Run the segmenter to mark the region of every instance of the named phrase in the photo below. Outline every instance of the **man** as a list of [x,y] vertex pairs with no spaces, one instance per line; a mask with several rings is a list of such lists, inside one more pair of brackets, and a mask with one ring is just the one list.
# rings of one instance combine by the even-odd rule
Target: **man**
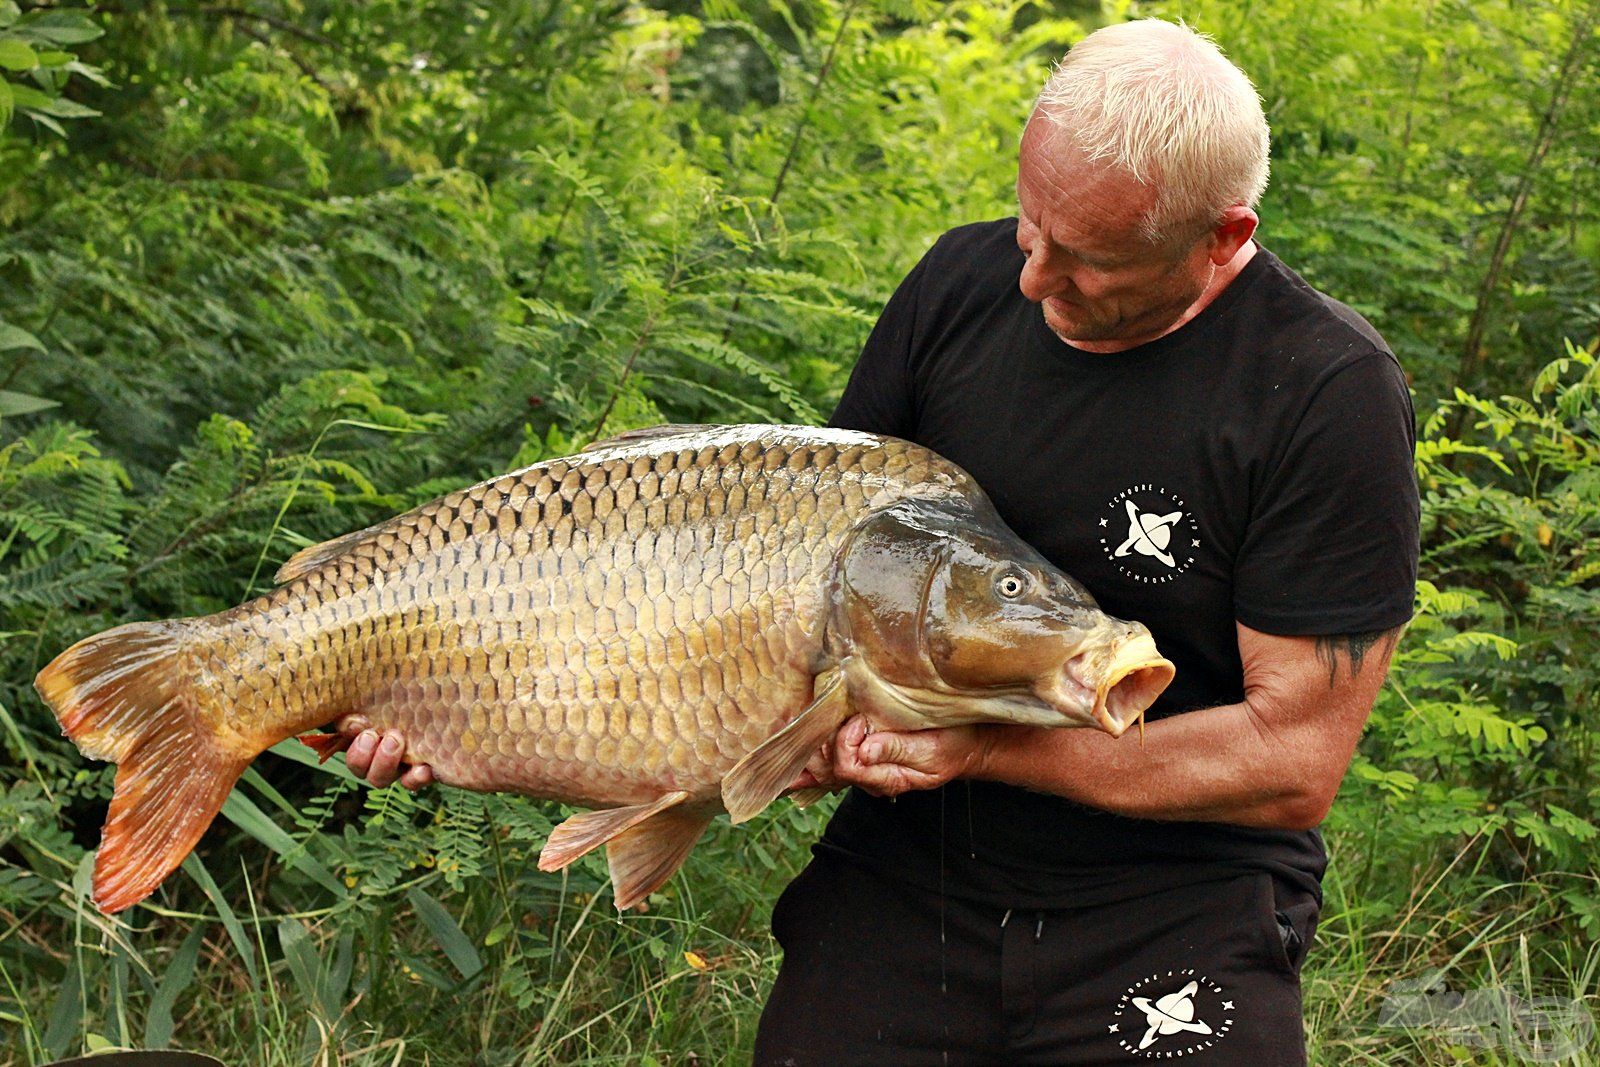
[[[1017,219],[961,227],[945,235],[902,283],[871,334],[832,423],[916,440],[974,475],[1014,530],[1091,590],[1108,613],[1145,622],[1178,672],[1142,738],[990,725],[898,734],[850,720],[798,783],[851,787],[808,866],[776,903],[772,927],[786,954],[757,1036],[758,1064],[1118,1064],[1146,1058],[1271,1065],[1304,1063],[1298,973],[1315,924],[1326,857],[1318,834],[1413,604],[1418,522],[1412,411],[1403,374],[1380,336],[1353,311],[1313,290],[1253,239],[1267,167],[1267,126],[1250,82],[1207,41],[1185,28],[1151,20],[1105,28],[1075,46],[1042,93],[1020,142]],[[370,733],[351,746],[350,764],[380,785],[394,779],[402,746],[376,754]]]

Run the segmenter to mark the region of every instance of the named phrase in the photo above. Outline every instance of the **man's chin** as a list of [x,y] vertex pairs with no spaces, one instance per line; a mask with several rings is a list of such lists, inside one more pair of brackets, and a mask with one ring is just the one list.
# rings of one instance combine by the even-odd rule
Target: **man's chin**
[[1088,318],[1081,305],[1051,297],[1046,299],[1041,306],[1046,324],[1057,337],[1066,343],[1108,341],[1117,339],[1115,326]]

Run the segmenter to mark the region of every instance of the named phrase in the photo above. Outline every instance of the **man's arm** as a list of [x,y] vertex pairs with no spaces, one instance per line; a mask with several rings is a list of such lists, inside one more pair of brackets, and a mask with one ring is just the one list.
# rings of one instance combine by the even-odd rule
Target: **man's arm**
[[1136,732],[1119,740],[1087,730],[989,726],[866,734],[862,724],[852,720],[836,737],[830,768],[815,760],[800,784],[857,785],[879,796],[932,787],[958,777],[999,781],[1058,795],[1113,812],[1148,819],[1221,822],[1262,827],[1304,830],[1320,823],[1332,803],[1385,674],[1402,626],[1381,632],[1321,637],[1280,637],[1237,625],[1245,683],[1245,701],[1170,717],[1149,725],[1142,745]]

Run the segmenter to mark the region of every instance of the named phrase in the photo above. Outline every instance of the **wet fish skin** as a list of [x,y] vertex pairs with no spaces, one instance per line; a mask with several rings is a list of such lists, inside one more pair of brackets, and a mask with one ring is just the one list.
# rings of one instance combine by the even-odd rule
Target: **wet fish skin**
[[[40,672],[35,686],[86,756],[118,762],[117,787],[96,864],[95,903],[113,912],[146,897],[192,848],[246,765],[272,743],[353,712],[408,736],[407,760],[432,764],[437,780],[466,788],[518,792],[603,809],[571,818],[553,833],[540,865],[552,870],[606,843],[619,907],[639,901],[672,874],[718,810],[746,819],[779,795],[814,748],[854,709],[899,727],[965,721],[1093,722],[1119,733],[1172,676],[1143,629],[1105,619],[1083,591],[1006,530],[971,477],[926,449],[890,438],[800,427],[745,426],[652,430],[503,476],[295,555],[279,572],[277,590],[209,618],[128,624],[77,643]],[[1026,580],[1029,596],[996,604],[980,573],[1002,564]],[[945,599],[930,626],[926,594],[937,588]],[[346,742],[327,734],[315,742],[325,757]],[[984,674],[953,686],[940,670]]]

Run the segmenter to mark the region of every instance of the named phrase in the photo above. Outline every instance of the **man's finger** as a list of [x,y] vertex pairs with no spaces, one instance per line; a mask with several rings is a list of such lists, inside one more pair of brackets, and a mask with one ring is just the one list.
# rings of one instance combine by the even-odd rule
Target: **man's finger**
[[410,791],[416,792],[433,783],[434,779],[430,764],[422,763],[408,768],[399,779],[399,784]]
[[334,722],[334,731],[339,734],[352,737],[371,729],[371,721],[366,715],[355,713],[341,717]]
[[392,784],[399,778],[404,746],[404,737],[400,731],[389,731],[384,734],[374,753],[367,777],[370,783],[376,788],[383,788]]
[[801,778],[810,779],[803,784],[797,784],[796,788],[818,787],[830,789],[838,788],[833,767],[832,744],[830,742],[812,754],[801,774]]
[[378,737],[375,731],[369,729],[361,732],[350,745],[346,754],[347,767],[358,777],[367,778],[372,760],[378,744]]
[[853,761],[839,766],[839,776],[841,781],[857,787],[874,796],[896,796],[916,788],[927,788],[923,781],[926,777],[919,772],[894,764],[868,765]]
[[925,771],[930,770],[937,756],[937,746],[929,733],[882,731],[873,734],[866,738],[859,748],[859,761],[866,765],[892,764]]

